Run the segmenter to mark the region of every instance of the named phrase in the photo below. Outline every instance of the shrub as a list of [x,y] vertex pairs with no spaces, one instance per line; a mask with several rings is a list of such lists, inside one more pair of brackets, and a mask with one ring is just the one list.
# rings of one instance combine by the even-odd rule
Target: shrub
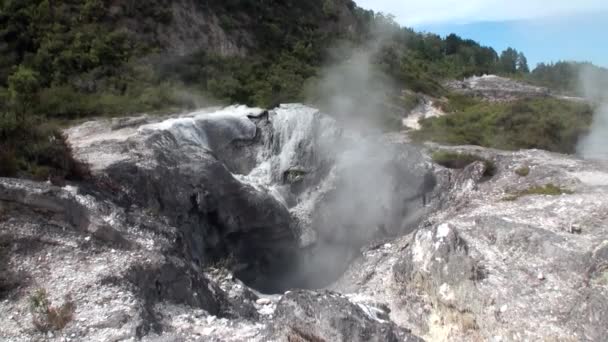
[[73,320],[76,307],[75,303],[68,297],[65,298],[65,302],[59,307],[54,307],[48,297],[47,291],[44,289],[39,289],[30,296],[30,309],[34,326],[41,332],[54,331],[61,330],[66,327],[69,322]]
[[485,167],[484,177],[493,177],[496,173],[496,166],[494,162],[490,160],[484,158],[473,154],[454,152],[444,151],[437,151],[432,153],[432,158],[434,162],[445,167],[452,169],[462,169],[471,164],[477,161],[484,162]]
[[570,190],[557,186],[553,184],[549,184],[542,186],[534,186],[524,190],[516,192],[504,198],[505,201],[514,201],[522,197],[527,196],[538,195],[553,196],[557,196],[567,194],[573,194],[574,192]]
[[579,138],[587,132],[592,119],[592,108],[586,104],[550,98],[530,99],[521,100],[510,103],[491,103],[460,95],[450,97],[444,108],[449,115],[440,117],[421,120],[422,129],[412,133],[412,138],[418,141],[429,140],[441,143],[459,145],[476,145],[509,150],[524,149],[542,149],[550,151],[565,153],[574,153]]
[[66,139],[57,126],[49,123],[42,123],[34,118],[19,123],[14,126],[4,128],[0,127],[0,141],[5,141],[0,147],[0,176],[13,177],[20,175],[40,181],[50,178],[55,179],[82,180],[88,178],[90,173],[87,165],[74,159],[71,149]]

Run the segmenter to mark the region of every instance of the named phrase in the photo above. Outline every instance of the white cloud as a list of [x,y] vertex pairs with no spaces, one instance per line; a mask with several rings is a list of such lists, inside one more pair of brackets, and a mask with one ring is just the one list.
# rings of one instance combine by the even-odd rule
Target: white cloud
[[361,7],[395,15],[399,23],[409,26],[442,23],[464,23],[482,21],[497,21],[523,19],[573,14],[571,13],[590,12],[600,10],[608,10],[608,1],[602,0],[477,0],[356,0],[357,4]]

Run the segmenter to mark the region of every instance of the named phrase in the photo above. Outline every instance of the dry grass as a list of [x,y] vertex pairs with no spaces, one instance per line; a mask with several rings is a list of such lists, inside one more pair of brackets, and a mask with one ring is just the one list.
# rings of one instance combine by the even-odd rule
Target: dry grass
[[73,320],[76,307],[75,303],[68,297],[65,298],[65,302],[61,306],[55,307],[48,298],[48,292],[44,289],[38,289],[30,298],[30,308],[31,310],[33,323],[37,330],[44,332],[61,330],[67,326],[67,324]]

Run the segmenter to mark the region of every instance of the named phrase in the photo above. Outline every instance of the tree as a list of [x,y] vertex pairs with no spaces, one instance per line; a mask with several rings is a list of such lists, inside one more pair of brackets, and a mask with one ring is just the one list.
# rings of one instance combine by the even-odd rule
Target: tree
[[529,68],[527,59],[523,53],[524,52],[520,52],[518,55],[517,62],[517,71],[521,73],[527,74],[530,73],[530,69]]
[[37,96],[40,88],[39,76],[37,72],[27,67],[20,65],[17,69],[8,79],[9,103],[16,116],[22,120],[24,119],[26,114],[29,114],[30,110],[36,103]]
[[501,53],[500,60],[500,71],[505,72],[503,73],[513,74],[517,72],[517,68],[518,56],[519,56],[518,51],[514,49],[509,47],[509,48]]
[[462,43],[462,39],[457,35],[453,33],[449,35],[448,35],[445,40],[445,54],[447,55],[451,55],[457,53]]

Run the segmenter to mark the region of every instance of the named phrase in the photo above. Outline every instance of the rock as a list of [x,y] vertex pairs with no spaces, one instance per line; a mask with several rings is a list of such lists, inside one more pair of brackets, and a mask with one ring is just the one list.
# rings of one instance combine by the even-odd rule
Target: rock
[[[108,314],[107,318],[103,321],[95,325],[96,328],[105,329],[109,328],[112,329],[119,329],[131,319],[131,318],[127,312],[123,310],[117,310]],[[75,334],[72,334],[72,338],[76,337]]]
[[534,86],[506,78],[494,75],[485,75],[480,77],[474,76],[461,81],[450,81],[446,83],[447,88],[459,93],[470,95],[482,98],[486,100],[498,102],[511,101],[524,98],[539,97],[546,97],[551,95],[550,89]]
[[359,306],[350,302],[347,298],[337,293],[329,292],[322,292],[318,293],[298,290],[286,295],[279,301],[276,311],[276,316],[271,327],[271,338],[279,340],[335,341],[351,341],[355,342],[364,341],[423,341],[406,330],[398,327],[390,321],[383,321],[371,315]]
[[[75,316],[58,335],[95,342],[118,340],[162,341],[167,340],[236,341],[290,340],[361,341],[418,341],[422,338],[441,341],[504,340],[602,340],[608,333],[608,215],[608,164],[538,151],[507,152],[475,147],[440,147],[479,155],[496,163],[495,176],[488,177],[485,163],[475,162],[457,171],[430,164],[427,147],[412,146],[398,136],[363,136],[343,128],[317,110],[301,105],[284,105],[269,112],[240,106],[170,116],[94,121],[70,129],[66,132],[77,156],[92,165],[92,181],[59,187],[22,180],[0,179],[0,316],[11,318],[0,322],[3,339],[19,341],[45,338],[18,315],[29,311],[31,295],[42,286],[55,307],[73,301]],[[572,191],[561,196],[530,195],[506,202],[505,195],[548,184]],[[528,165],[535,170],[526,178],[512,172],[514,165]],[[281,293],[276,301],[261,293]],[[584,227],[577,234],[571,227]],[[327,287],[332,291],[309,290]]]
[[440,107],[435,104],[436,100],[433,99],[427,96],[419,96],[419,102],[417,106],[413,109],[411,111],[406,118],[403,119],[402,123],[404,127],[413,130],[421,130],[420,120],[443,116],[446,114]]
[[269,305],[273,302],[270,299],[266,298],[261,298],[256,301],[256,304],[261,305]]
[[[235,275],[249,285],[264,292],[280,292],[292,287],[315,288],[325,286],[338,277],[362,245],[379,236],[400,234],[414,225],[403,225],[403,217],[421,209],[421,196],[427,191],[422,184],[426,172],[421,155],[416,149],[403,145],[398,148],[379,137],[365,138],[344,130],[336,121],[309,107],[292,103],[267,112],[242,106],[207,110],[159,120],[146,119],[141,126],[121,126],[113,131],[107,121],[89,122],[66,132],[78,156],[88,162],[96,175],[111,189],[115,201],[126,206],[136,206],[162,215],[179,230],[179,252],[196,263],[208,264],[230,254]],[[364,186],[371,183],[377,184],[371,199]],[[376,231],[369,226],[386,227]],[[312,247],[303,252],[297,247]],[[330,254],[333,263],[325,262]],[[361,189],[352,189],[359,183]]]
[[[463,341],[503,336],[505,340],[537,340],[548,339],[601,340],[608,332],[605,317],[608,312],[607,285],[605,268],[596,265],[608,265],[605,258],[608,218],[608,188],[579,175],[588,172],[608,175],[608,164],[539,151],[506,152],[474,147],[456,147],[458,151],[480,155],[496,162],[497,174],[489,179],[483,177],[483,166],[475,163],[462,170],[437,170],[438,187],[441,191],[431,205],[437,208],[422,223],[416,232],[391,242],[395,246],[386,253],[372,253],[373,249],[364,252],[361,259],[353,263],[342,279],[332,289],[387,303],[391,310],[391,317],[399,326],[408,326],[419,336],[433,338],[443,329],[449,330],[440,340]],[[560,196],[532,195],[523,197],[514,202],[504,200],[505,194],[551,183],[566,189],[572,189],[572,194]],[[508,171],[509,165],[530,164],[536,171],[524,179]],[[563,228],[573,224],[587,227],[582,235],[573,235]],[[549,282],[544,270],[552,272]],[[547,282],[549,286],[539,286],[539,281]],[[438,317],[444,328],[434,323]]]

